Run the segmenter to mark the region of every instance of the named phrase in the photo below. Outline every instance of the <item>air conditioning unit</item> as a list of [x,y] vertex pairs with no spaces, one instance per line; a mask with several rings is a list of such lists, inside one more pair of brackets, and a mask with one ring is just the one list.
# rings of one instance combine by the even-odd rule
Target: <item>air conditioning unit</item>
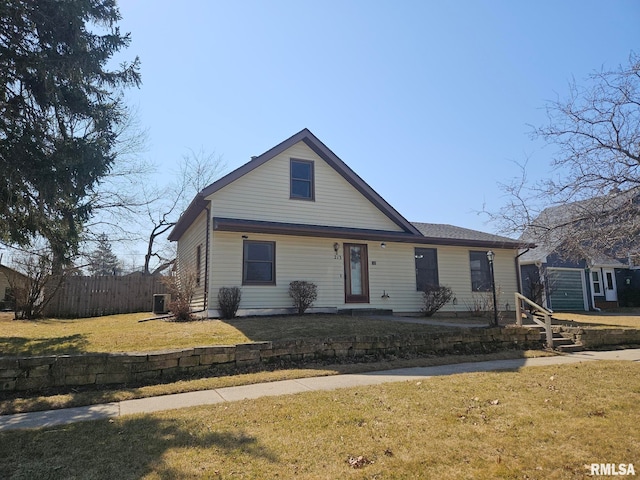
[[153,294],[153,314],[163,314],[168,312],[169,304],[171,300],[171,294]]

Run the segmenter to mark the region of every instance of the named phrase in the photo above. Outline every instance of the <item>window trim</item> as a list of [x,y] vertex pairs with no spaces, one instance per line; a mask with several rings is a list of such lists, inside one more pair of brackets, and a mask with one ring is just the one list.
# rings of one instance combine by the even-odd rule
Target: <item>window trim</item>
[[[276,285],[276,241],[250,240],[243,240],[242,281],[242,285]],[[273,259],[269,262],[263,261],[260,263],[271,263],[271,274],[272,280],[266,281],[247,280],[246,276],[248,263],[247,256],[247,250],[249,244],[267,244],[271,246]]]
[[438,257],[437,248],[425,247],[414,247],[414,255],[415,275],[416,291],[424,291],[420,288],[419,281],[419,276],[418,274],[419,270],[428,270],[426,269],[418,269],[418,260],[419,250],[423,251],[425,250],[432,251],[434,256],[434,265],[435,277],[436,283],[432,286],[439,286],[439,278],[438,261]]
[[[469,250],[469,262],[471,286],[471,292],[491,292],[491,275],[489,263],[488,259],[486,255],[488,251]],[[486,280],[486,285],[481,285],[482,288],[474,288],[473,270],[471,265],[472,259],[472,255],[478,254],[481,258],[481,266],[480,271],[483,275],[484,279],[482,280]]]
[[[315,201],[315,168],[314,161],[310,160],[306,160],[293,158],[290,158],[289,181],[290,179],[290,199],[297,200]],[[305,164],[310,165],[310,180],[302,179],[295,179],[293,176],[293,167],[294,163]],[[310,186],[310,195],[309,197],[297,195],[294,195],[293,190],[293,184],[294,180],[299,181],[309,182]]]
[[[604,285],[602,281],[602,276],[599,274],[601,273],[599,269],[591,271],[591,280],[593,295],[599,297],[604,297],[605,295],[604,289]],[[598,290],[596,293],[596,285]]]

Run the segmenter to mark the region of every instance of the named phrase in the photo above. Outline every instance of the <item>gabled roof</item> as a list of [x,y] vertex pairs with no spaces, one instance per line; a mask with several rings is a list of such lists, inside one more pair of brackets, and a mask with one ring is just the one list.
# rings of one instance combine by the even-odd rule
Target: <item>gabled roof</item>
[[300,142],[304,143],[337,172],[351,185],[390,219],[403,230],[398,232],[319,225],[305,225],[230,218],[215,218],[212,229],[222,231],[244,231],[248,232],[310,236],[328,236],[332,237],[402,242],[421,244],[465,246],[483,248],[508,248],[512,249],[534,247],[531,243],[523,242],[500,236],[450,225],[419,223],[410,223],[325,145],[306,128],[208,186],[197,194],[170,234],[168,240],[177,241],[208,205],[206,198],[267,162],[296,144]]
[[5,265],[0,264],[0,272],[1,272],[6,275],[9,274],[17,275],[24,278],[28,278],[26,277],[28,276],[16,270]]
[[[623,220],[616,216],[631,206],[638,204],[640,198],[638,187],[624,191],[613,190],[608,194],[567,203],[551,206],[544,209],[521,236],[521,241],[535,241],[540,246],[536,250],[524,253],[520,258],[521,263],[546,262],[546,258],[554,254],[570,257],[576,257],[576,251],[591,265],[620,268],[628,266],[615,257],[616,250],[624,243],[631,244],[635,243],[636,248],[640,247],[634,235],[629,236],[629,230],[623,231],[623,236],[608,227],[623,225]],[[597,235],[605,236],[614,245],[605,245],[597,241]],[[567,255],[567,244],[574,244],[573,250]],[[594,235],[598,225],[603,225],[603,231]],[[618,235],[617,241],[611,234]],[[579,244],[579,249],[574,247]]]
[[349,183],[405,232],[414,235],[421,235],[419,231],[388,203],[313,134],[306,128],[291,137],[211,184],[198,193],[181,217],[168,237],[170,241],[177,241],[199,215],[207,206],[206,197],[220,190],[283,152],[298,143],[303,142],[344,178]]

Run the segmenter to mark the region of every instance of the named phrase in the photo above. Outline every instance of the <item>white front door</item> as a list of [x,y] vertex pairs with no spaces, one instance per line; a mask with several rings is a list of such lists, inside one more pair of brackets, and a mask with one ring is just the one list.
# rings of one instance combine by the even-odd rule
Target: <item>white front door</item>
[[617,301],[617,289],[616,284],[615,273],[614,269],[610,268],[602,268],[603,275],[603,279],[605,294],[605,300],[614,302]]

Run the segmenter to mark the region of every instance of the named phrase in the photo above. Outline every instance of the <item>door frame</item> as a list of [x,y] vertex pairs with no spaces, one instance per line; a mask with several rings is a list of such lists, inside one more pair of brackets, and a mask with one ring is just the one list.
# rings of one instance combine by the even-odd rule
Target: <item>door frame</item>
[[[618,299],[615,272],[614,268],[602,268],[602,283],[604,290],[605,300],[609,302],[617,302]],[[610,274],[611,284],[609,284],[608,278],[608,274]]]
[[[344,281],[345,303],[370,303],[369,284],[368,259],[368,248],[367,244],[351,243],[343,243],[344,259]],[[361,257],[360,262],[362,285],[362,294],[351,294],[351,247],[361,247]]]

